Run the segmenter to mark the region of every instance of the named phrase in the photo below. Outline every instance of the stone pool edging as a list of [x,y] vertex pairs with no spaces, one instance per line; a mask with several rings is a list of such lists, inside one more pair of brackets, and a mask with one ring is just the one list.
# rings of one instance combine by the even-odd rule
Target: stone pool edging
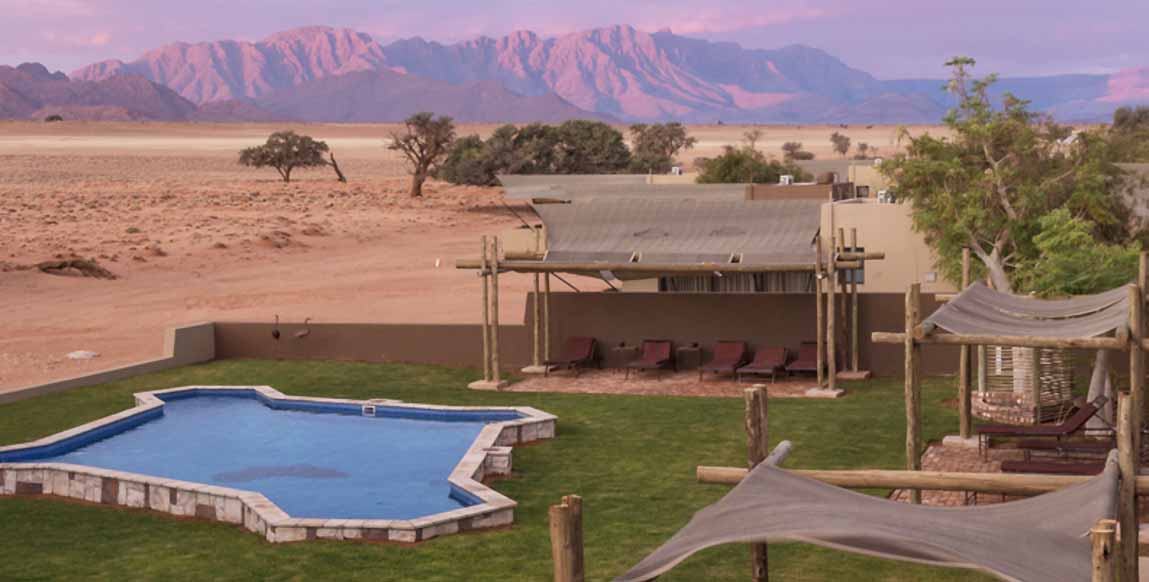
[[520,418],[487,423],[448,477],[455,493],[468,498],[474,505],[411,520],[369,520],[293,518],[264,495],[250,491],[66,463],[0,462],[0,495],[52,495],[101,504],[153,510],[178,516],[206,519],[239,525],[275,544],[318,539],[380,541],[414,543],[449,534],[513,524],[516,502],[483,484],[483,479],[510,474],[512,446],[555,437],[556,416],[530,407],[466,407],[412,404],[387,399],[359,400],[288,396],[269,386],[190,386],[135,393],[136,407],[27,443],[0,447],[0,454],[68,446],[68,440],[96,440],[161,416],[164,403],[160,396],[194,395],[215,392],[250,392],[274,409],[276,403],[285,408],[335,411],[374,406],[377,411],[425,412],[431,419],[437,414],[466,412],[485,413],[516,412]]

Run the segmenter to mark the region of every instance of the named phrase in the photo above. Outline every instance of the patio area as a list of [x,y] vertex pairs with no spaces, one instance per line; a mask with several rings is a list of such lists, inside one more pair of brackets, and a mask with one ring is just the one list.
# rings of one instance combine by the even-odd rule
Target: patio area
[[502,390],[508,392],[525,392],[646,395],[742,398],[745,389],[759,383],[767,385],[770,398],[809,398],[807,391],[816,388],[816,381],[812,376],[779,377],[775,383],[768,378],[744,378],[741,383],[731,376],[706,373],[701,381],[696,370],[683,371],[631,372],[628,379],[623,370],[605,369],[583,370],[577,377],[570,371],[552,372],[550,376],[530,375]]

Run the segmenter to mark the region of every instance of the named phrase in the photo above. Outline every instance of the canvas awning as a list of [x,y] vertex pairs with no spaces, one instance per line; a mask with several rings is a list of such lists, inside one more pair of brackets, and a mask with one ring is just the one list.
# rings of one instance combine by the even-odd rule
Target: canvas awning
[[[816,261],[814,241],[819,231],[821,200],[742,201],[653,200],[597,200],[594,204],[542,205],[535,207],[546,227],[548,252],[541,262],[551,264],[582,262],[611,263],[614,270],[648,271],[650,267],[696,265],[717,270],[752,271],[757,267],[790,266],[811,270]],[[512,262],[506,268],[515,269]]]
[[929,330],[936,327],[956,335],[980,335],[1023,336],[1049,338],[1089,338],[1105,335],[1127,329],[1129,288],[1124,286],[1095,295],[1079,296],[1067,299],[1047,300],[1017,296],[992,290],[982,283],[976,283],[966,289],[923,321],[923,328]]
[[723,499],[697,513],[676,535],[616,581],[635,582],[655,579],[698,551],[721,544],[797,541],[873,556],[933,565],[980,569],[1010,581],[1085,582],[1091,579],[1091,545],[1088,533],[1098,520],[1114,517],[1119,474],[1114,454],[1102,474],[1087,482],[1038,497],[994,505],[956,508],[905,504],[841,489],[764,464],[758,466]]

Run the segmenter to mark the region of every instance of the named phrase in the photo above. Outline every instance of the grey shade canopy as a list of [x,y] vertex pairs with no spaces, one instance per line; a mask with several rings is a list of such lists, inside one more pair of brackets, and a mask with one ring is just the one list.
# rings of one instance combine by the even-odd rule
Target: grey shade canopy
[[627,262],[654,264],[690,264],[730,263],[739,260],[744,264],[812,264],[815,260],[814,239],[819,231],[821,200],[723,201],[626,199],[622,200],[599,200],[591,204],[553,204],[534,207],[546,226],[548,254],[543,261],[552,262],[598,261],[602,258],[632,257]]
[[935,326],[951,333],[962,335],[993,335],[1083,338],[1099,336],[1125,329],[1128,324],[1128,287],[1124,286],[1095,295],[1079,296],[1067,299],[1046,300],[1017,296],[992,290],[982,283],[976,283],[963,291],[948,303],[924,320],[923,327]]
[[861,554],[933,565],[980,569],[1007,580],[1054,582],[1088,582],[1091,578],[1091,543],[1087,532],[1101,519],[1111,519],[1115,511],[1118,482],[1117,456],[1112,453],[1103,473],[1083,483],[1034,498],[985,506],[952,508],[911,505],[841,489],[764,464],[758,466],[724,498],[695,514],[689,523],[661,547],[615,581],[634,582],[654,579],[700,550],[728,543],[798,541]]
[[621,174],[617,175],[506,175],[497,177],[504,186],[504,197],[509,200],[547,200],[576,202],[632,198],[668,197],[704,200],[745,200],[747,184],[649,184],[647,175]]

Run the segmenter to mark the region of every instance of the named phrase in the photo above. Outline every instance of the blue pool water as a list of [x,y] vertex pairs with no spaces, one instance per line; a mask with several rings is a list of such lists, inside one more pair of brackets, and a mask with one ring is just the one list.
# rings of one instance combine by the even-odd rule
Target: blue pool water
[[361,416],[293,410],[274,410],[253,397],[198,395],[166,402],[163,416],[116,435],[42,460],[78,464],[260,492],[294,518],[411,519],[474,504],[461,492],[454,491],[447,479],[483,427],[487,419],[441,420]]

